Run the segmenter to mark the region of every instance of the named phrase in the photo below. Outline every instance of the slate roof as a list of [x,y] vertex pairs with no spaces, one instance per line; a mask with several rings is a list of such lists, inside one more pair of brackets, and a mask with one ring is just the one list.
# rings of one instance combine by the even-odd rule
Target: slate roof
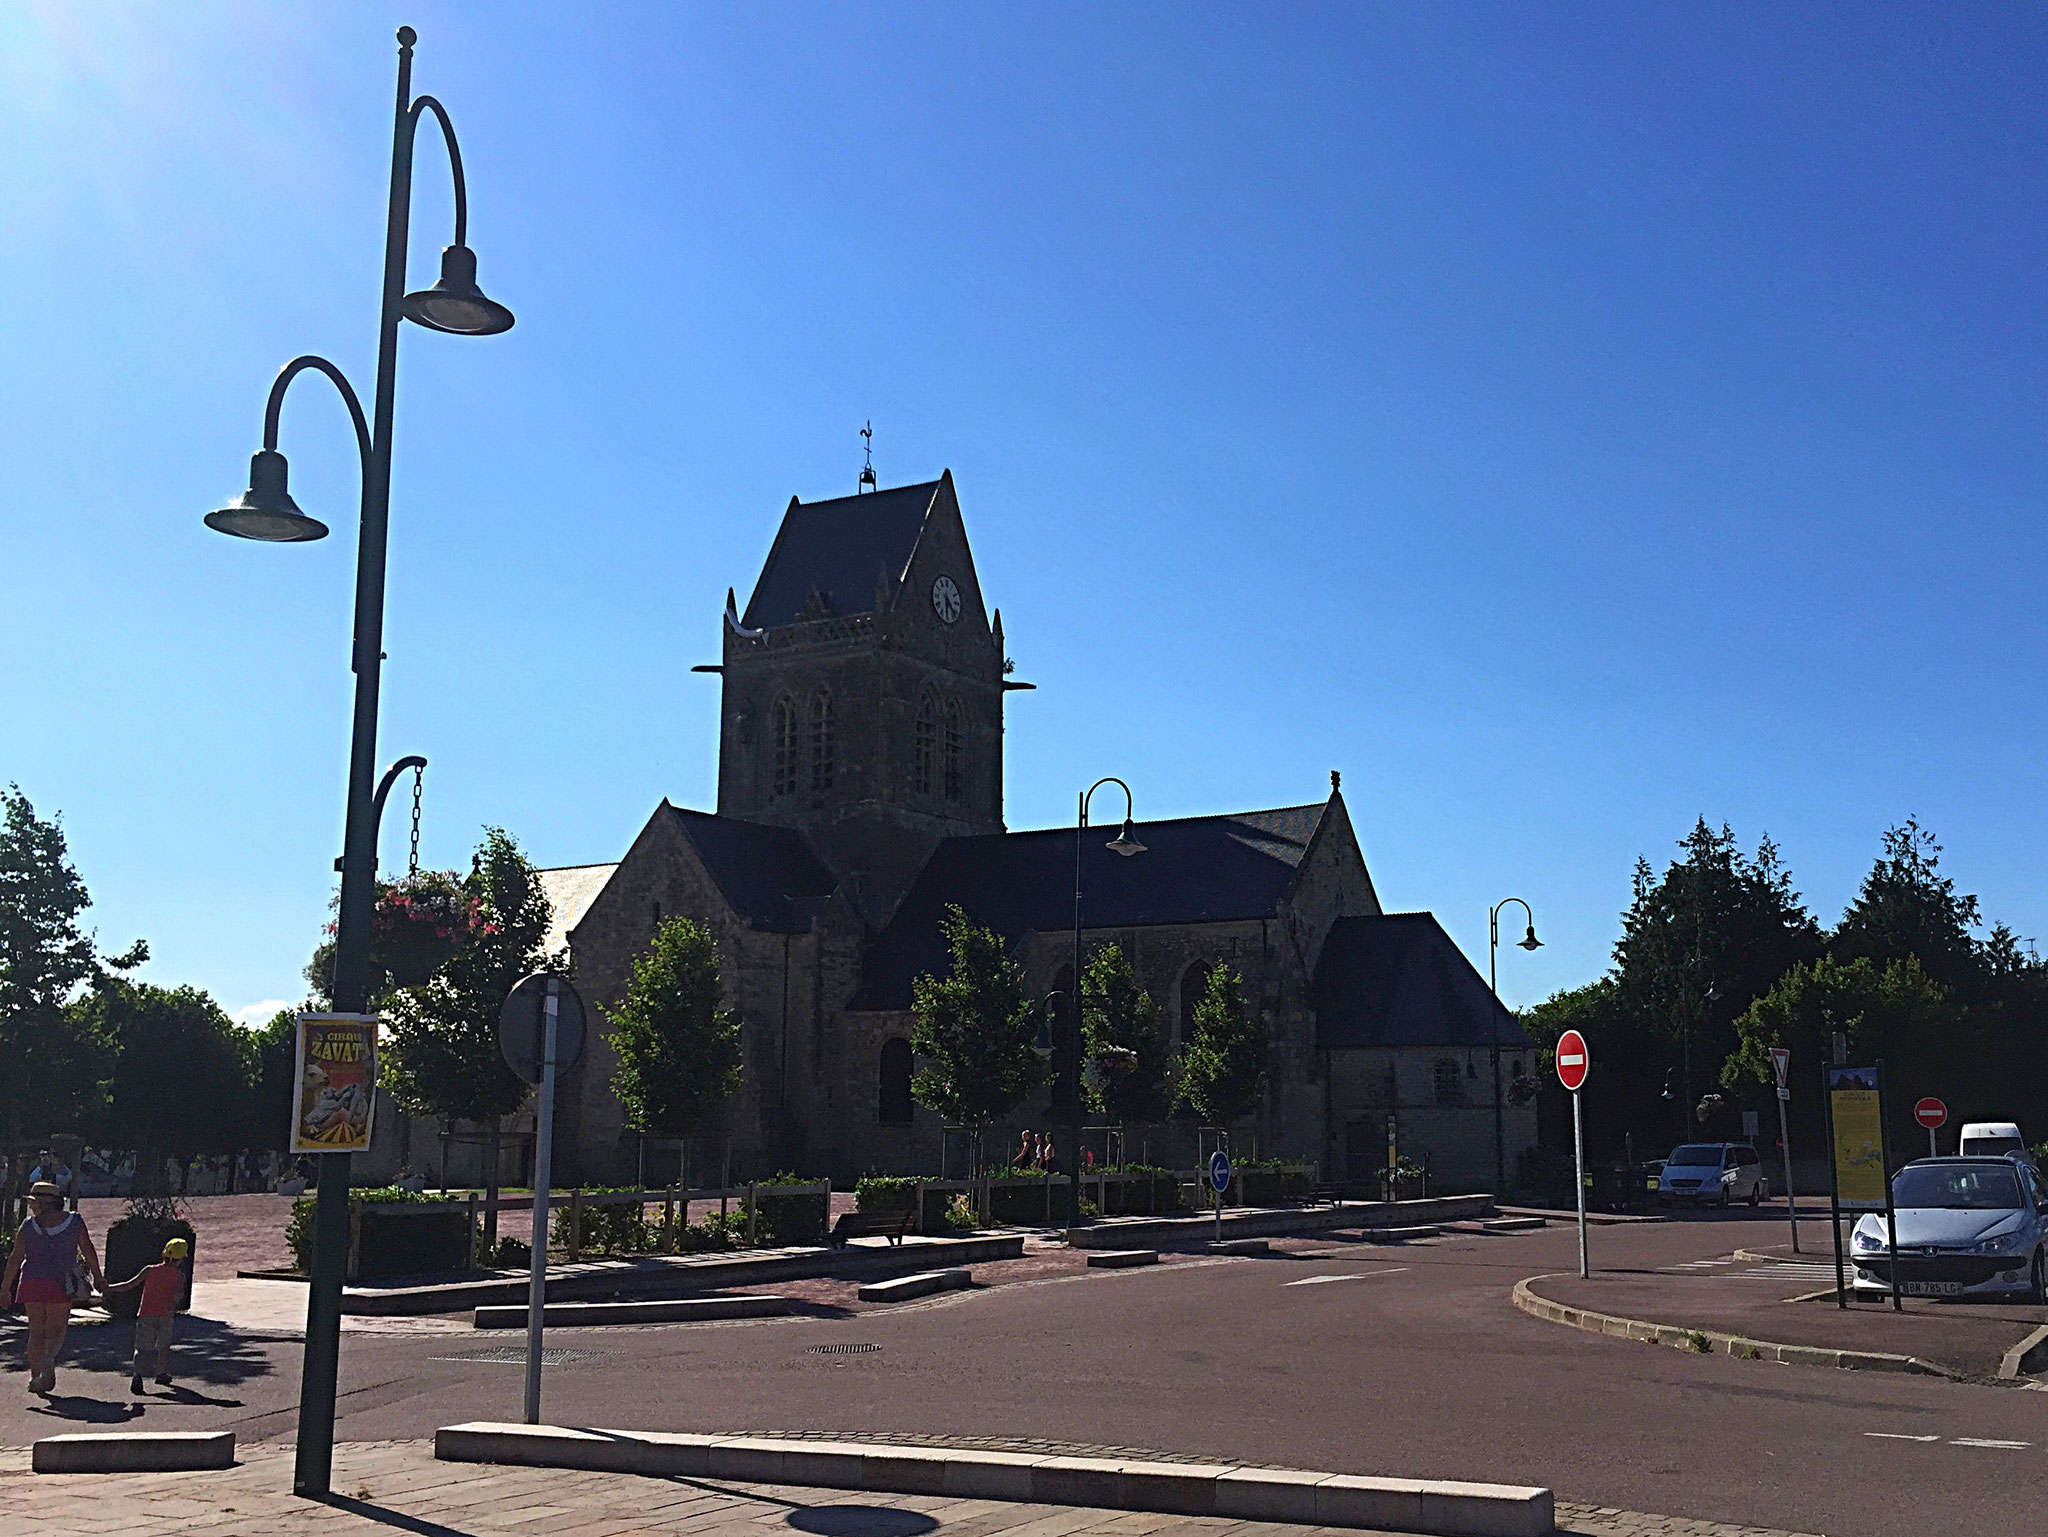
[[738,915],[757,929],[782,933],[807,933],[816,914],[837,887],[837,881],[813,853],[800,832],[669,806],[669,810]]
[[1531,1041],[1431,913],[1423,912],[1338,919],[1325,940],[1312,986],[1319,1046],[1329,1048],[1403,1046],[1529,1046]]
[[619,865],[613,863],[543,869],[536,872],[551,909],[550,927],[544,943],[545,951],[552,953],[566,947],[570,933],[581,920]]
[[855,614],[873,611],[878,574],[886,574],[892,584],[901,579],[942,482],[936,481],[808,504],[791,501],[741,622],[749,629],[789,624],[800,617],[814,588],[827,599],[832,614]]
[[[1112,853],[1106,846],[1119,824],[1092,826],[1083,843],[1084,928],[1090,929],[1251,919],[1273,916],[1328,806],[1319,804],[1240,814],[1135,823],[1134,834],[1147,851],[1131,857]],[[1075,832],[1068,828],[953,838],[942,841],[869,954],[863,981],[849,1007],[866,1011],[908,1008],[915,975],[944,973],[949,959],[938,927],[950,903],[1013,942],[1027,932],[1069,930],[1073,920]]]

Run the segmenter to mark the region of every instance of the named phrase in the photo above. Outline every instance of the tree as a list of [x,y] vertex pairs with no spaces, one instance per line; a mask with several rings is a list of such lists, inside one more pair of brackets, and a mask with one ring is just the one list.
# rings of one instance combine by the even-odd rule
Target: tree
[[[424,985],[393,990],[386,1012],[385,1083],[401,1107],[410,1113],[462,1120],[484,1127],[488,1134],[485,1181],[494,1218],[503,1117],[523,1104],[529,1087],[503,1063],[497,1038],[497,1021],[505,998],[521,978],[542,966],[551,913],[537,873],[503,829],[487,828],[464,886],[472,900],[470,934]],[[495,1243],[495,1220],[487,1223],[485,1242]]]
[[239,1142],[244,1150],[281,1151],[288,1149],[294,1108],[297,1011],[281,1010],[259,1029],[245,1033],[244,1045],[249,1061],[249,1094]]
[[1157,1009],[1118,944],[1103,945],[1086,963],[1082,983],[1084,1042],[1086,1054],[1102,1059],[1103,1081],[1100,1093],[1090,1094],[1091,1108],[1121,1123],[1162,1121],[1170,1114],[1172,1102],[1168,1086],[1169,1055],[1157,1029]]
[[959,906],[949,906],[940,926],[950,952],[950,972],[943,980],[924,974],[914,979],[912,1048],[921,1062],[911,1084],[914,1098],[949,1121],[974,1129],[977,1166],[986,1125],[1006,1114],[1043,1080],[1043,1066],[1032,1048],[1038,1032],[1038,1005],[1025,994],[1023,970],[994,931],[972,923]]
[[[1910,1106],[1919,1095],[1936,1092],[1962,1106],[1977,1098],[1983,1086],[1977,1081],[1986,1059],[1967,1014],[1912,956],[1880,966],[1864,956],[1848,961],[1827,957],[1794,967],[1736,1021],[1740,1044],[1721,1069],[1721,1083],[1732,1090],[1757,1090],[1773,1081],[1768,1050],[1780,1045],[1791,1049],[1795,1068],[1817,1090],[1821,1064],[1831,1061],[1832,1036],[1844,1035],[1853,1063],[1884,1062],[1890,1137],[1896,1158],[1917,1144]],[[1797,1145],[1813,1148],[1823,1145],[1820,1093],[1795,1091],[1788,1108],[1797,1123]]]
[[1192,1034],[1181,1052],[1178,1075],[1179,1098],[1220,1131],[1242,1120],[1255,1109],[1267,1046],[1264,1030],[1245,1001],[1241,976],[1220,960],[1208,973],[1202,997],[1195,1007]]
[[605,1012],[615,1028],[607,1038],[618,1060],[611,1086],[625,1108],[627,1124],[642,1134],[687,1139],[721,1109],[740,1084],[743,1067],[738,1013],[723,1008],[720,956],[710,932],[688,918],[668,918],[660,924],[647,951],[634,960],[625,995],[618,1006]]
[[1976,896],[1957,894],[1954,881],[1939,872],[1941,845],[1911,817],[1885,831],[1883,853],[1864,880],[1856,901],[1847,909],[1830,942],[1830,952],[1842,959],[1868,958],[1880,966],[1913,957],[1932,980],[1974,1002],[1985,996],[1992,969],[1971,931],[1982,924]]
[[142,964],[148,948],[140,940],[123,955],[102,962],[78,918],[91,903],[85,885],[67,858],[66,842],[57,820],[42,820],[16,785],[0,793],[0,1127],[11,1144],[59,1131],[84,1132],[104,1109],[113,1054],[91,1016],[69,1008],[82,983]]
[[235,1152],[247,1121],[250,1065],[247,1039],[206,992],[191,986],[168,989],[108,976],[72,1009],[89,1025],[91,1035],[113,1047],[112,1098],[107,1140],[137,1153],[137,1194],[163,1194],[166,1158],[184,1167],[198,1156]]

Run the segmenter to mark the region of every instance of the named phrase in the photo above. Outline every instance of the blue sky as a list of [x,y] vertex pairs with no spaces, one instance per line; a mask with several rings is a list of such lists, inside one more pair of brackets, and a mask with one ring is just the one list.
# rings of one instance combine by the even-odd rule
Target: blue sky
[[[1503,956],[1503,996],[1524,1003],[1603,969],[1637,854],[1662,862],[1697,814],[1776,839],[1823,921],[1850,899],[1888,823],[1917,814],[1990,915],[2048,940],[2043,603],[2046,12],[2021,6],[603,6],[48,5],[0,7],[0,773],[64,822],[103,944],[151,941],[150,978],[206,985],[233,1011],[299,995],[340,847],[356,473],[342,412],[316,380],[295,388],[283,429],[296,497],[345,536],[279,549],[217,537],[198,519],[244,485],[269,378],[294,353],[322,351],[370,388],[396,24],[420,29],[415,85],[447,103],[462,139],[482,281],[520,320],[494,340],[405,333],[399,389],[382,754],[427,754],[425,859],[460,866],[485,822],[506,825],[543,864],[617,858],[660,798],[709,807],[715,794],[716,654],[725,588],[749,589],[785,501],[851,492],[868,418],[885,485],[954,471],[985,587],[1032,692],[1008,708],[1009,825],[1065,821],[1081,784],[1119,773],[1148,817],[1311,802],[1337,767],[1385,904],[1434,910],[1483,969],[1489,901],[1529,898],[1547,948]],[[411,273],[428,281],[450,217],[445,161],[421,136]]]

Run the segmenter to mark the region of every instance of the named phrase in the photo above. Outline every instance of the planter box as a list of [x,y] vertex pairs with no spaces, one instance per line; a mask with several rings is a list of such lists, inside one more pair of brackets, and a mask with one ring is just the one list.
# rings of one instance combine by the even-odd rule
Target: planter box
[[790,1246],[825,1243],[827,1234],[829,1196],[821,1191],[781,1195],[775,1186],[762,1185],[755,1188],[755,1242],[762,1246]]
[[[129,1279],[145,1267],[160,1260],[165,1243],[172,1238],[184,1238],[193,1248],[182,1264],[186,1281],[175,1307],[180,1313],[190,1309],[192,1268],[196,1255],[196,1238],[191,1224],[182,1219],[159,1223],[130,1218],[118,1220],[108,1231],[102,1265],[109,1284]],[[111,1294],[105,1299],[109,1315],[118,1320],[133,1319],[140,1305],[140,1289]]]
[[423,1202],[408,1209],[365,1209],[353,1215],[347,1278],[351,1281],[387,1279],[402,1276],[465,1271],[471,1268],[473,1239],[466,1203]]

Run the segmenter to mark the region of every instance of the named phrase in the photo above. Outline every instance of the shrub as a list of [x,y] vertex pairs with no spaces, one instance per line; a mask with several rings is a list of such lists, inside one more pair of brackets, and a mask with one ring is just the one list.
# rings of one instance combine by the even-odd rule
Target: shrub
[[527,1269],[531,1266],[532,1254],[530,1243],[508,1236],[499,1238],[492,1260],[496,1267],[510,1269]]
[[[464,1269],[472,1262],[473,1239],[469,1237],[465,1206],[401,1187],[351,1189],[349,1196],[350,1224],[359,1235],[358,1276],[368,1278]],[[295,1198],[285,1235],[298,1271],[311,1273],[315,1197]],[[364,1213],[362,1207],[389,1203],[423,1204],[444,1209],[430,1215],[444,1219]]]
[[973,1231],[978,1223],[966,1192],[956,1192],[944,1210],[944,1222],[947,1227],[956,1231]]
[[[602,1204],[582,1204],[576,1237],[580,1251],[613,1254],[644,1253],[657,1247],[660,1240],[660,1224],[645,1221],[643,1208],[632,1201]],[[570,1246],[572,1204],[565,1199],[555,1206],[551,1219],[550,1247],[567,1251]],[[583,1191],[584,1196],[635,1193],[633,1186]]]
[[784,1172],[765,1180],[755,1181],[755,1242],[764,1246],[790,1246],[825,1242],[829,1202],[823,1190],[796,1194],[776,1194],[775,1186],[821,1183]]
[[917,1179],[904,1177],[869,1175],[858,1180],[855,1189],[855,1209],[861,1213],[912,1213],[916,1201]]
[[683,1253],[714,1252],[736,1249],[743,1246],[745,1237],[745,1213],[735,1210],[722,1219],[717,1213],[710,1213],[701,1222],[680,1226],[677,1233],[677,1249]]

